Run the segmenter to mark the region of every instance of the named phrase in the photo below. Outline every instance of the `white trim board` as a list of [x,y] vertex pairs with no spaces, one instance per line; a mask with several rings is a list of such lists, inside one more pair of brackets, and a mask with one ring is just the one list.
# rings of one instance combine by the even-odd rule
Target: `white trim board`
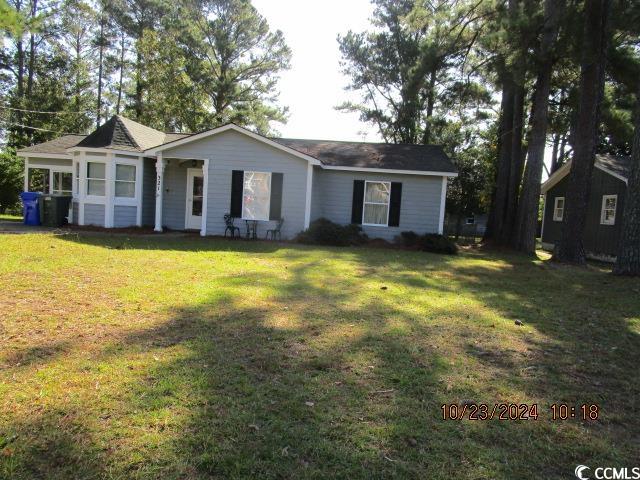
[[[570,159],[568,162],[563,165],[546,180],[541,186],[541,194],[545,194],[554,186],[558,183],[569,174],[572,162]],[[597,159],[594,165],[594,167],[622,181],[628,185],[628,179],[598,164]]]
[[331,170],[335,170],[356,171],[377,173],[396,174],[424,175],[428,176],[451,177],[458,177],[457,173],[450,172],[430,171],[406,170],[377,168],[359,167],[351,167],[337,166],[321,165],[321,169]]
[[245,135],[251,138],[275,148],[288,153],[305,160],[315,165],[321,165],[320,161],[313,157],[305,154],[255,133],[233,124],[226,125],[186,137],[145,150],[144,154],[154,155],[160,152],[180,146],[191,142],[200,140],[231,130]]

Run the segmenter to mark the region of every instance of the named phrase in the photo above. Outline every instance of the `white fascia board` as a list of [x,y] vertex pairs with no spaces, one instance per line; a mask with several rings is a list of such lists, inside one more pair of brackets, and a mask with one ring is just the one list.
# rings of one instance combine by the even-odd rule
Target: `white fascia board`
[[65,154],[47,153],[27,152],[17,151],[16,154],[18,157],[27,158],[33,157],[42,158],[63,159],[68,160],[72,159],[72,155]]
[[229,124],[224,126],[216,128],[177,140],[146,150],[144,153],[148,155],[154,155],[162,151],[180,146],[191,142],[200,140],[230,130],[243,134],[263,143],[307,161],[315,165],[321,165],[321,162],[317,159],[274,141],[268,138],[233,124]]
[[357,171],[366,172],[383,173],[417,175],[447,177],[457,177],[458,173],[449,172],[427,171],[406,170],[377,168],[357,167],[329,166],[323,164],[321,169],[332,170]]
[[541,186],[541,194],[546,194],[548,191],[550,189],[563,179],[569,172],[571,167],[571,160],[563,165],[548,178]]
[[68,149],[67,148],[67,152],[79,152],[92,153],[90,152],[104,153],[118,155],[124,155],[137,158],[141,157],[141,152],[131,151],[112,149],[102,148],[80,147],[72,147]]

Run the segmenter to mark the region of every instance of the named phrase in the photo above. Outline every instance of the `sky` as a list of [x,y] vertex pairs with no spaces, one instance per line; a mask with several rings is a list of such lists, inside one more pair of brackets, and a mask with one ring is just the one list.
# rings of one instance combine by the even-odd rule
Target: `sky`
[[279,29],[284,33],[286,43],[292,51],[291,69],[282,73],[279,84],[280,104],[289,107],[289,119],[286,125],[274,124],[283,137],[359,141],[382,141],[375,128],[358,120],[358,114],[338,112],[334,107],[347,100],[358,100],[358,94],[344,90],[350,79],[341,73],[339,63],[341,57],[336,39],[338,34],[345,34],[349,29],[359,32],[368,29],[373,8],[369,0],[325,0],[321,1],[287,0],[252,0],[253,4],[261,15],[266,18],[272,30]]

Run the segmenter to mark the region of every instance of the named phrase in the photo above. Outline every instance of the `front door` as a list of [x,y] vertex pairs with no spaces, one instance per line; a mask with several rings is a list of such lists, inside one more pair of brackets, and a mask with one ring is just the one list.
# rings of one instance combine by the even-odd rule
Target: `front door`
[[203,195],[203,177],[201,169],[188,169],[187,177],[185,229],[195,229],[200,230],[202,225]]

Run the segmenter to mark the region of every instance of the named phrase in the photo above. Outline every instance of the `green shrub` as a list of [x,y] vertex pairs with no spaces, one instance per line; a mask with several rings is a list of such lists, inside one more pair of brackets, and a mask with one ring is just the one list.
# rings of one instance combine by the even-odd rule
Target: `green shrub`
[[413,247],[417,246],[420,236],[416,233],[412,231],[404,231],[402,232],[401,233],[401,244],[407,247]]
[[457,254],[458,248],[454,242],[445,236],[438,234],[425,234],[419,238],[419,246],[421,250],[436,253],[453,254]]
[[363,233],[361,227],[357,225],[339,225],[324,218],[320,218],[311,223],[308,229],[298,234],[295,240],[300,243],[320,245],[339,246],[345,246],[360,245],[364,243],[368,240],[367,236]]
[[439,234],[429,234],[419,235],[412,231],[401,232],[400,242],[403,246],[411,248],[416,248],[423,251],[448,254],[455,254],[458,252],[458,248],[456,244],[448,238]]

